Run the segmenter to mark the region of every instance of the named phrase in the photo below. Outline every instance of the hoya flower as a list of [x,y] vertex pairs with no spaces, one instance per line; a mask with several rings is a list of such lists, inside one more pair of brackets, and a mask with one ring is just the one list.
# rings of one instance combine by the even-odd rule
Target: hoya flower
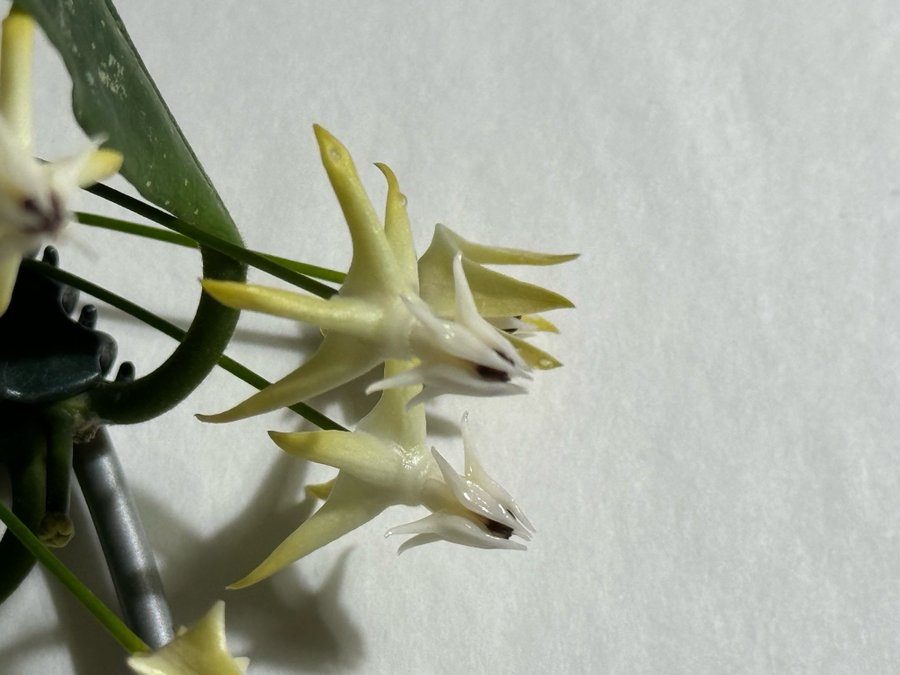
[[22,258],[37,250],[46,239],[54,237],[68,220],[66,201],[77,188],[92,184],[117,173],[123,159],[118,152],[98,149],[95,144],[79,155],[48,163],[38,162],[32,155],[31,71],[34,20],[14,5],[2,26],[2,50],[0,54],[0,316],[7,310]]
[[537,331],[557,332],[554,325],[536,313],[574,306],[567,298],[545,288],[519,280],[484,267],[485,264],[504,265],[555,265],[575,259],[578,254],[548,254],[509,248],[495,247],[469,242],[443,224],[437,224],[431,244],[418,261],[418,273],[421,297],[438,316],[446,317],[452,314],[452,293],[455,259],[461,256],[463,269],[469,283],[478,313],[496,327],[506,332],[506,336],[529,366],[547,370],[561,365],[555,358],[521,339]]
[[[441,540],[482,548],[525,549],[524,545],[511,537],[529,540],[533,529],[525,515],[509,494],[484,471],[477,459],[463,418],[465,457],[465,474],[459,475],[437,450],[425,446],[425,418],[423,406],[408,408],[409,399],[417,394],[419,386],[387,389],[368,416],[361,421],[355,432],[323,431],[288,433],[269,432],[272,439],[284,450],[293,455],[337,468],[339,472],[333,483],[314,487],[314,493],[326,497],[324,505],[290,535],[251,573],[230,587],[241,588],[259,582],[296,560],[326,545],[374,518],[389,506],[402,504],[427,507],[433,514],[416,522],[394,528],[386,534],[416,534],[401,547],[401,551],[420,544]],[[409,364],[390,360],[386,365],[386,376],[400,375]]]
[[527,378],[529,368],[509,341],[477,312],[460,257],[453,265],[453,308],[448,318],[438,318],[420,296],[415,255],[405,203],[394,174],[384,165],[378,165],[388,182],[387,202],[383,226],[363,188],[352,160],[344,146],[323,128],[314,127],[324,165],[347,222],[353,245],[353,256],[345,282],[337,295],[327,300],[285,290],[233,282],[203,280],[204,289],[222,303],[234,308],[259,311],[318,325],[326,335],[316,353],[298,369],[233,408],[217,415],[199,415],[203,421],[226,422],[256,415],[311,398],[358,377],[388,359],[418,359],[418,365],[396,379],[386,379],[370,387],[369,391],[415,383],[426,385],[414,403],[445,393],[485,396],[524,392],[516,381]]
[[189,628],[182,627],[172,641],[156,651],[147,653],[136,653],[128,658],[127,663],[134,672],[143,675],[241,675],[246,672],[250,660],[244,657],[232,657],[227,650],[224,623],[224,602],[218,600],[205,616]]

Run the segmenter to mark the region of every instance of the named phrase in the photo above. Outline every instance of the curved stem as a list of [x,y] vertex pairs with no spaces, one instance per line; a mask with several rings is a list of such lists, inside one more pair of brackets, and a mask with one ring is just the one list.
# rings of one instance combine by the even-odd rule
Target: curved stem
[[[191,393],[206,377],[224,351],[237,323],[239,312],[223,306],[205,293],[201,297],[194,319],[182,342],[164,363],[147,375],[130,382],[108,382],[97,386],[89,392],[90,408],[102,421],[109,423],[136,423],[151,419],[169,410]],[[244,281],[246,267],[228,257],[205,247],[200,249],[203,257],[203,274],[208,278]]]
[[[176,340],[184,340],[185,331],[155,314],[116,294],[71,273],[35,260],[23,260],[22,266],[38,269],[47,276],[88,294],[132,316]],[[221,367],[256,388],[262,389],[270,385],[269,381],[227,356],[222,355],[217,362]],[[324,430],[347,430],[343,426],[311,407],[303,403],[297,403],[288,408]]]

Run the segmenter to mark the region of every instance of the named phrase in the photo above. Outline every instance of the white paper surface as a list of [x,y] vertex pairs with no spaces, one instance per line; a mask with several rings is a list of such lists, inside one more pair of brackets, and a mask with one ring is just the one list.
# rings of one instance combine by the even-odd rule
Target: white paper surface
[[[150,72],[252,248],[346,270],[351,244],[317,153],[310,125],[320,122],[348,146],[377,205],[385,191],[374,161],[388,162],[401,180],[421,253],[437,221],[478,242],[583,255],[562,267],[522,270],[521,276],[571,297],[578,309],[551,314],[562,333],[538,341],[567,365],[537,376],[527,398],[440,400],[433,408],[432,441],[461,466],[461,442],[449,432],[467,409],[485,466],[522,504],[539,530],[528,552],[482,551],[439,543],[396,556],[398,541],[382,539],[385,529],[423,514],[398,508],[250,590],[225,592],[313,510],[301,487],[333,473],[281,454],[264,432],[299,428],[296,418],[283,412],[228,425],[201,425],[193,413],[218,411],[250,395],[250,388],[220,370],[177,409],[147,425],[112,429],[180,624],[193,622],[222,597],[232,652],[252,657],[250,673],[887,673],[900,668],[898,490],[900,239],[900,5],[894,2],[625,2],[436,3],[118,2],[117,6]],[[38,570],[0,610],[0,673],[121,672],[122,652],[54,580]],[[197,254],[74,225],[59,244],[63,264],[185,326],[199,294]],[[272,379],[297,367],[316,333],[289,321],[244,315],[229,353]],[[83,136],[70,118],[65,70],[41,39],[35,80],[38,153],[53,158],[82,148]],[[117,337],[121,355],[144,374],[168,356],[173,342],[101,304],[99,327]],[[80,536],[60,555],[102,596],[115,603],[79,494],[72,500]],[[359,396],[343,408],[332,395],[318,402],[339,420],[352,425],[374,400]],[[105,209],[86,196],[83,209]]]

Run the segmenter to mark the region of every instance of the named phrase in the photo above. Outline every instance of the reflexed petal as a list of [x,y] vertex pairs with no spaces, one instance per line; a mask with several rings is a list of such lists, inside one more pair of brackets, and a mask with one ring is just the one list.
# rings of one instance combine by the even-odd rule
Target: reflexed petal
[[[491,535],[484,529],[471,520],[462,516],[441,512],[437,512],[416,521],[392,528],[386,532],[385,537],[404,534],[431,535],[427,541],[434,541],[436,537],[450,542],[478,548],[493,549],[526,550],[526,546],[520,542]],[[401,546],[401,552],[412,546]],[[419,541],[411,545],[416,545],[427,542]]]
[[216,602],[206,615],[190,628],[182,628],[170,643],[151,653],[134,653],[127,661],[130,668],[141,675],[241,675],[246,672],[250,660],[243,657],[233,657],[228,653],[224,625],[224,601]]
[[330,495],[336,481],[336,478],[322,483],[306,485],[305,492],[307,495],[320,500],[326,500]]
[[515,335],[506,335],[505,337],[516,349],[519,355],[529,367],[541,370],[547,370],[559,367],[563,364],[550,354],[540,349],[523,339]]
[[522,315],[519,320],[526,326],[521,330],[526,331],[559,333],[559,329],[551,322],[539,315]]
[[395,444],[358,431],[353,433],[345,431],[319,431],[286,433],[269,431],[270,438],[284,451],[307,460],[331,466],[347,473],[368,484],[390,489],[403,481],[404,464],[402,453]]
[[76,184],[80,187],[87,187],[114,175],[120,170],[124,157],[119,151],[103,148],[98,148],[91,151],[86,160],[75,177]]
[[353,245],[353,258],[342,290],[342,294],[366,297],[374,294],[388,292],[394,294],[402,292],[399,271],[381,223],[362,185],[350,154],[340,142],[320,125],[313,125],[320,150],[321,159],[347,222]]
[[390,504],[381,493],[373,493],[370,487],[348,475],[340,474],[328,499],[323,506],[289,536],[257,567],[248,575],[228,587],[232,589],[244,588],[265,579],[284,567],[333,541],[372,519]]
[[201,421],[216,423],[229,422],[261,414],[305,400],[339,386],[363,374],[378,364],[383,359],[380,355],[372,352],[369,345],[354,338],[333,334],[328,337],[308,361],[285,377],[255,394],[240,404],[222,413],[211,415],[196,415]]
[[393,172],[387,165],[380,163],[375,164],[384,174],[388,184],[385,214],[385,235],[392,250],[404,281],[412,292],[418,293],[418,280],[416,254],[408,216],[406,208],[406,198],[400,191],[398,182]]
[[484,264],[500,264],[542,266],[559,264],[578,258],[580,254],[549,254],[518,249],[483,245],[468,241],[443,224],[438,224],[435,228],[434,239],[440,239],[451,247],[454,252],[459,251],[467,258],[477,263]]
[[255,311],[312,324],[327,330],[333,330],[363,338],[377,337],[382,311],[373,303],[336,296],[328,300],[287,290],[238,282],[203,279],[202,284],[204,290],[222,304],[237,309]]
[[577,255],[552,255],[482,246],[467,242],[444,226],[438,224],[430,247],[420,259],[418,266],[422,297],[438,316],[449,317],[454,309],[452,261],[458,253],[462,253],[464,269],[480,315],[488,318],[520,315],[574,306],[565,297],[536,285],[527,283],[483,267],[481,263],[492,264],[518,264],[541,265],[556,264],[573,259]]
[[[391,441],[406,449],[412,450],[425,444],[426,426],[425,411],[423,407],[414,408],[411,401],[422,390],[417,381],[413,381],[407,386],[399,382],[383,392],[375,406],[357,426],[357,430],[366,432],[385,440]],[[402,361],[390,359],[385,362],[384,373],[386,380],[401,376],[414,368],[415,361]],[[366,394],[370,393],[367,387]]]
[[25,12],[13,6],[2,24],[2,43],[0,43],[0,113],[24,150],[30,155],[32,144],[32,123],[31,102],[32,80],[32,63],[34,20]]

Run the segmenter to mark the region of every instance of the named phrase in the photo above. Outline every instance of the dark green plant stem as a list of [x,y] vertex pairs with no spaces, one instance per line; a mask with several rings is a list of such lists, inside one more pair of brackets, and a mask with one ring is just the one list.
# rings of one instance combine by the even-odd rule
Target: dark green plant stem
[[195,249],[199,248],[197,242],[187,237],[166,229],[124,221],[118,219],[85,212],[74,212],[73,215],[78,222],[89,226],[102,228],[113,231],[126,233]]
[[[199,244],[195,240],[172,231],[155,227],[85,212],[74,212],[74,216],[78,222],[86,225],[143,237],[190,248],[198,248]],[[279,256],[248,250],[252,255],[243,261],[249,265],[255,267],[255,256],[260,256],[293,272],[340,284],[346,279],[346,274],[335,270],[300,262]]]
[[[22,264],[28,266],[34,266],[46,275],[92,296],[130,315],[176,340],[184,340],[185,331],[164,319],[118,295],[71,273],[35,260],[24,260]],[[221,354],[218,363],[221,367],[251,385],[259,389],[269,386],[269,381],[227,356]],[[346,430],[346,428],[306,404],[298,403],[288,408],[324,430]]]
[[195,241],[201,245],[217,251],[224,255],[255,267],[300,288],[323,298],[328,298],[337,293],[336,290],[315,280],[286,268],[260,254],[250,251],[242,246],[222,239],[201,228],[179,219],[159,209],[105,185],[98,184],[85,189],[89,192],[129,210]]
[[[51,407],[44,412],[46,422],[43,426],[47,431],[47,448],[46,507],[45,520],[51,521],[45,525],[42,521],[38,534],[49,545],[65,545],[72,531],[68,515],[69,511],[74,422],[69,412],[57,407]],[[48,534],[54,538],[59,537],[59,544],[52,544],[44,535]],[[58,528],[69,527],[65,536]]]
[[121,619],[117,616],[49,550],[43,545],[22,520],[0,503],[0,518],[6,525],[8,529],[30,553],[35,558],[50,572],[60,580],[73,594],[97,619],[118,642],[130,653],[149,651],[148,646],[124,624]]
[[[193,391],[206,377],[224,351],[236,326],[239,312],[222,305],[209,296],[202,294],[192,324],[180,344],[164,363],[149,374],[130,382],[109,382],[97,386],[89,392],[89,407],[102,422],[122,424],[142,422],[158,416],[173,407]],[[201,251],[204,277],[224,280],[243,281],[245,277],[245,266],[213,250],[202,247]]]
[[[45,440],[33,420],[28,418],[27,412],[23,411],[18,424],[4,418],[4,430],[0,439],[5,454],[18,453],[13,457],[8,457],[6,463],[9,473],[12,495],[11,508],[24,527],[37,530],[45,512],[46,468],[45,464],[46,448]],[[10,528],[0,540],[0,604],[13,593],[33,568],[35,557]],[[0,508],[5,508],[0,502]]]

